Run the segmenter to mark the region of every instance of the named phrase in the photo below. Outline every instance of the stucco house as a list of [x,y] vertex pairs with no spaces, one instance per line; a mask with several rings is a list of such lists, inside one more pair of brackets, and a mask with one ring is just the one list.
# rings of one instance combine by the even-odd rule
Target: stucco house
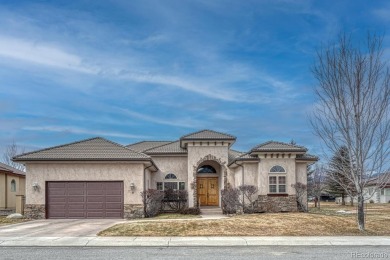
[[14,211],[16,207],[16,195],[25,195],[25,172],[22,171],[2,163],[0,163],[0,211],[7,213]]
[[315,162],[317,158],[308,154],[305,147],[280,142],[270,141],[256,146],[248,152],[239,152],[231,148],[236,140],[235,136],[210,130],[203,130],[185,135],[174,141],[144,141],[124,146],[99,137],[19,155],[13,160],[25,164],[27,170],[26,179],[26,199],[25,214],[31,218],[123,218],[142,217],[143,207],[140,192],[147,189],[172,189],[187,190],[189,195],[188,206],[210,206],[221,207],[221,190],[230,187],[237,187],[242,184],[256,185],[259,189],[258,202],[271,202],[277,211],[296,211],[295,190],[290,186],[297,182],[307,183],[307,164]]

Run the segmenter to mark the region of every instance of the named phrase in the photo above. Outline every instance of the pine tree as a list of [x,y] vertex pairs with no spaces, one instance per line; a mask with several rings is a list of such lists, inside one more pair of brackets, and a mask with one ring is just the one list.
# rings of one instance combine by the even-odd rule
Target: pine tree
[[333,156],[329,164],[329,168],[326,179],[326,184],[327,188],[326,189],[328,193],[338,196],[341,196],[342,200],[342,205],[345,205],[345,201],[344,199],[347,194],[351,194],[347,191],[351,191],[353,186],[350,180],[346,176],[346,172],[350,171],[351,161],[348,152],[347,147],[341,146],[337,152]]

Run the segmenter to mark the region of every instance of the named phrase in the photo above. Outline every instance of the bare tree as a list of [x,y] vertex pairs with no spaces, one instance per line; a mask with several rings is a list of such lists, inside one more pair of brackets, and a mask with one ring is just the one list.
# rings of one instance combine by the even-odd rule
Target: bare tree
[[[242,195],[242,199],[241,203],[243,208],[243,212],[246,213],[253,213],[254,211],[254,202],[256,198],[255,197],[258,191],[258,189],[256,186],[252,185],[240,185],[238,188]],[[246,199],[248,202],[247,204],[245,201]]]
[[[335,154],[340,146],[345,146],[351,159],[349,166],[342,169],[344,175],[354,186],[358,202],[358,230],[365,230],[364,197],[366,185],[376,173],[382,173],[389,162],[390,148],[389,142],[390,132],[389,116],[390,92],[390,77],[388,65],[383,61],[383,49],[382,45],[383,37],[375,35],[368,34],[365,47],[352,45],[351,36],[341,35],[335,44],[326,49],[320,50],[317,54],[317,61],[312,70],[318,84],[316,91],[318,102],[310,122],[315,132],[322,140],[326,147],[325,154]],[[376,185],[381,188],[387,180],[384,176]]]
[[297,182],[297,183],[290,185],[295,189],[296,193],[296,199],[298,211],[303,212],[307,212],[307,185],[304,184],[300,182]]
[[325,180],[326,176],[326,170],[324,166],[316,164],[315,168],[312,173],[311,177],[308,181],[307,187],[308,195],[313,196],[315,199],[315,204],[317,208],[317,200],[318,202],[318,207],[320,210],[320,201],[322,192],[326,189],[326,184]]
[[19,154],[21,154],[25,152],[25,149],[17,146],[17,145],[14,140],[10,145],[7,146],[2,158],[3,163],[4,163],[10,166],[19,170],[24,171],[25,169],[24,165],[16,162],[12,161],[12,158]]

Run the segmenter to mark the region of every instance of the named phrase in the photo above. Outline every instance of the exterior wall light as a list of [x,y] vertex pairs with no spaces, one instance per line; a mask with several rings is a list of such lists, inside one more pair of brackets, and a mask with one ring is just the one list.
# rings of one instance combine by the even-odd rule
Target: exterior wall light
[[130,183],[130,190],[133,194],[134,192],[136,187],[134,183],[132,183],[134,182]]
[[40,189],[40,187],[38,183],[36,182],[35,181],[32,185],[34,191],[39,191]]

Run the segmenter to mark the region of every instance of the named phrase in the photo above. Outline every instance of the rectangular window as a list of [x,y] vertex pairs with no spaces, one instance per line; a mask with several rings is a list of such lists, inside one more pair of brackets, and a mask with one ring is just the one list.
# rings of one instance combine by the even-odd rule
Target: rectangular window
[[286,176],[270,176],[269,179],[269,192],[272,193],[286,193]]
[[156,186],[157,188],[157,190],[161,190],[161,191],[170,189],[177,190],[185,190],[185,182],[157,182]]
[[178,188],[178,183],[176,182],[164,182],[164,190],[172,189],[173,190],[177,190]]
[[381,189],[381,195],[385,195],[385,189],[383,189],[385,188]]

